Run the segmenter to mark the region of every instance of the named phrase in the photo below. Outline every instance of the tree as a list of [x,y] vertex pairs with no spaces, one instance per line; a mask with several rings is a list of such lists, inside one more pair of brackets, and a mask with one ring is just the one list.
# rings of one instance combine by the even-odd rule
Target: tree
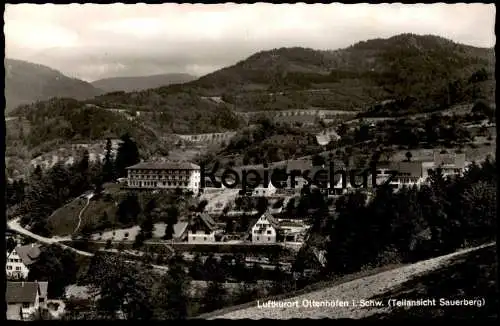
[[93,257],[89,267],[87,278],[89,283],[98,285],[100,297],[97,302],[97,309],[102,314],[101,318],[108,318],[117,319],[117,311],[122,311],[127,319],[149,320],[153,318],[155,298],[152,291],[155,278],[149,270],[145,270],[136,264],[128,263],[123,260],[120,256],[106,253],[98,253]]
[[407,151],[405,155],[407,160],[409,162],[410,162],[412,157],[412,153],[408,151],[408,153]]
[[151,199],[146,206],[144,213],[145,217],[144,221],[141,225],[141,232],[143,232],[146,240],[152,238],[153,234],[154,227],[153,220],[153,211],[156,207],[156,201],[153,199]]
[[144,244],[144,240],[146,240],[146,238],[144,234],[141,229],[141,231],[136,235],[135,240],[133,246],[136,249],[140,248]]
[[179,212],[178,208],[175,206],[171,206],[167,209],[166,220],[166,226],[164,240],[168,240],[172,239],[175,233],[174,230],[174,225],[177,224],[178,220]]
[[57,245],[51,245],[43,250],[36,261],[30,266],[30,270],[28,276],[29,281],[49,281],[48,295],[53,298],[57,298],[63,295],[66,286],[75,282],[78,269],[76,261],[76,254],[69,250],[63,249]]
[[127,167],[131,166],[140,162],[140,157],[138,148],[135,142],[131,138],[129,134],[126,134],[121,137],[121,142],[118,149],[115,161],[115,169],[118,177],[124,177],[127,175],[126,170]]
[[204,275],[204,270],[202,261],[199,253],[196,253],[189,269],[189,276],[194,280],[202,280]]
[[158,287],[159,293],[154,296],[157,303],[155,306],[155,319],[186,319],[188,315],[188,311],[189,299],[187,294],[189,287],[189,280],[185,272],[184,263],[181,256],[174,256],[169,265],[169,272],[160,280],[160,286]]
[[226,290],[221,282],[217,281],[210,281],[207,288],[201,301],[202,307],[202,312],[208,312],[216,310],[224,307],[226,303],[227,290]]
[[105,148],[106,152],[104,160],[103,171],[102,170],[103,180],[105,182],[109,182],[113,180],[114,178],[114,166],[112,150],[112,143],[110,138],[108,138],[106,142],[106,146]]

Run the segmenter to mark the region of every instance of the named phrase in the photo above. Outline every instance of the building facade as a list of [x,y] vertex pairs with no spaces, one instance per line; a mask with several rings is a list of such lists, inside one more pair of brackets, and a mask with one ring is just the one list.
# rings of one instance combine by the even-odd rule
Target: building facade
[[193,192],[193,194],[197,194],[200,187],[200,167],[190,162],[142,162],[128,168],[127,183],[128,188],[135,189],[180,189]]
[[270,214],[266,212],[259,218],[253,226],[251,230],[252,238],[252,243],[276,243],[277,239],[277,235],[279,228],[279,222]]
[[7,312],[6,316],[8,320],[32,320],[36,314],[40,312],[40,305],[41,291],[38,282],[7,282],[6,287],[6,292],[5,296],[7,305]]
[[217,226],[215,222],[209,215],[205,213],[201,213],[193,216],[191,222],[188,226],[187,237],[188,243],[194,243],[198,244],[203,243],[212,243],[216,242],[215,235],[217,230]]
[[40,249],[41,245],[33,243],[33,244],[22,246],[15,247],[11,252],[7,252],[6,259],[6,274],[7,278],[12,279],[25,279],[28,277],[29,269],[30,265],[37,259],[41,252]]

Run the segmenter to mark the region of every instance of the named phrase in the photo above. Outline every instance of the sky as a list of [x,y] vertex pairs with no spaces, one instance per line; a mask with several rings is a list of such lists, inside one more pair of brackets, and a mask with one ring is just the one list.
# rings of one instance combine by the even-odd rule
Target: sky
[[496,11],[494,4],[352,4],[212,4],[179,4],[170,3],[157,5],[139,4],[71,4],[65,5],[7,4],[4,16],[4,31],[7,57],[42,64],[58,70],[68,76],[89,81],[110,77],[127,76],[141,76],[166,73],[187,73],[200,76],[234,64],[259,51],[282,47],[295,46],[334,50],[374,38],[387,38],[401,33],[434,34],[451,39],[456,42],[483,47],[493,47],[496,42],[494,28]]

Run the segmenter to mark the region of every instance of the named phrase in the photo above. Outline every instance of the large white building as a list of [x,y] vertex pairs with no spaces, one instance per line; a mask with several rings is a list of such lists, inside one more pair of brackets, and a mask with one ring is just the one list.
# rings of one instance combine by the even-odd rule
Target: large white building
[[127,180],[128,187],[134,189],[174,189],[179,188],[186,191],[190,191],[194,194],[198,193],[200,186],[200,168],[198,165],[188,162],[142,162],[127,168],[128,173]]
[[40,249],[41,245],[33,243],[32,244],[23,246],[19,246],[15,248],[10,252],[7,252],[6,258],[6,276],[10,279],[25,279],[28,277],[29,269],[30,265],[34,263],[40,254],[41,253]]
[[278,221],[270,214],[266,212],[259,218],[253,226],[251,230],[252,238],[252,243],[276,243],[277,239],[277,233],[280,227]]

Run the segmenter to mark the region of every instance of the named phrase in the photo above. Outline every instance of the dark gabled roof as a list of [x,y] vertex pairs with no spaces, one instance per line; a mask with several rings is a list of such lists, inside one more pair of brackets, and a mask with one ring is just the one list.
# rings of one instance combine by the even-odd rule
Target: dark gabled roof
[[155,170],[167,170],[171,169],[186,170],[199,170],[200,168],[199,166],[190,162],[178,161],[180,162],[142,162],[132,166],[126,168],[129,169],[134,169]]
[[25,265],[29,265],[31,264],[37,259],[41,252],[41,245],[39,244],[28,244],[30,245],[20,246],[15,248],[15,250],[17,254]]
[[213,231],[218,228],[215,222],[212,218],[208,213],[200,213],[202,214],[198,214],[193,218],[199,218],[202,222],[209,230]]
[[403,176],[407,176],[416,178],[424,176],[423,175],[423,162],[421,161],[405,161],[401,162],[398,162],[397,169],[399,171],[399,175]]
[[35,282],[7,282],[6,291],[6,298],[7,304],[26,303],[35,303],[36,296],[39,290],[39,285]]
[[[278,229],[280,226],[278,220],[273,217],[269,212],[266,212],[260,217],[266,220],[276,229]],[[251,225],[254,226],[257,221]]]

